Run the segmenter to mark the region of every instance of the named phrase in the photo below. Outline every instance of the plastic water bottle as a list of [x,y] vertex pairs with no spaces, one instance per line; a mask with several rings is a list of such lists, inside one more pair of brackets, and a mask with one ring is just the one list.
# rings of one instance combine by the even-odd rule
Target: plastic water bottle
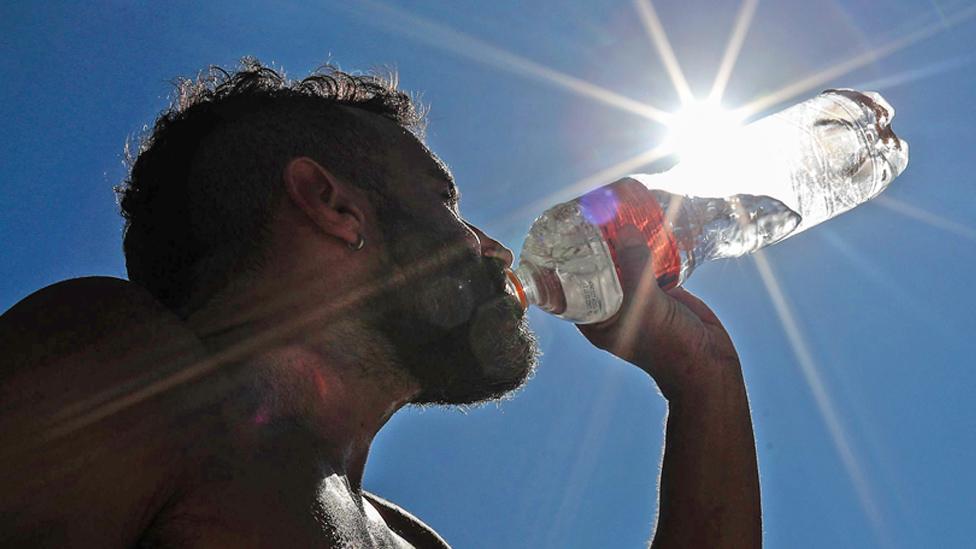
[[894,111],[877,93],[830,89],[816,97],[744,127],[704,159],[683,159],[677,166],[662,174],[630,176],[550,208],[535,220],[524,243],[518,267],[509,273],[509,289],[525,307],[532,303],[553,315],[582,324],[610,319],[620,307],[623,297],[616,264],[619,230],[630,224],[640,231],[652,253],[652,269],[660,287],[671,288],[684,282],[695,268],[705,261],[748,254],[838,215],[878,195],[907,167],[908,147],[889,128]]

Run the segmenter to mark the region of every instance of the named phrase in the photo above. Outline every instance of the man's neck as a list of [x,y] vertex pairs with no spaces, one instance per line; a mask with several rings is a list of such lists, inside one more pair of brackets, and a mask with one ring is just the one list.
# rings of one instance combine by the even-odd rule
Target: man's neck
[[259,384],[257,407],[251,419],[248,440],[263,440],[262,435],[280,421],[301,424],[306,432],[300,436],[310,435],[318,442],[313,445],[318,456],[331,470],[346,476],[353,489],[359,489],[372,440],[389,419],[416,394],[416,390],[398,380],[379,375],[383,365],[355,363],[340,364],[333,358],[308,347],[293,345],[264,354],[256,365],[262,372]]
[[211,311],[190,320],[190,324],[213,354],[234,357],[245,364],[241,370],[249,402],[227,408],[233,416],[227,423],[235,426],[235,445],[249,454],[273,451],[272,446],[306,454],[295,458],[316,460],[324,469],[346,476],[352,489],[358,492],[372,439],[389,418],[420,392],[416,382],[396,364],[393,353],[381,335],[353,319],[293,323],[296,327],[280,338],[280,319],[238,322],[232,315]]

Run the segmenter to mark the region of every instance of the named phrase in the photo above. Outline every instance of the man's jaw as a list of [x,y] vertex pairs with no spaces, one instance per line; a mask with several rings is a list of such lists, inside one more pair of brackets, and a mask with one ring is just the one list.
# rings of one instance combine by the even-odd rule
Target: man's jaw
[[465,342],[454,342],[453,348],[464,351],[452,354],[450,363],[443,363],[440,372],[426,371],[413,372],[421,379],[422,393],[412,402],[424,404],[472,405],[509,398],[530,379],[537,363],[538,351],[534,336],[529,329],[521,307],[507,295],[497,297],[480,307],[474,319],[465,325]]

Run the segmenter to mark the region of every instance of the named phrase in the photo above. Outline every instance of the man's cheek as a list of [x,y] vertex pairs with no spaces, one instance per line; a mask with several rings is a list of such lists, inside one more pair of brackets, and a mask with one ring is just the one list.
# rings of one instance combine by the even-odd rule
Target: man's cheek
[[423,313],[425,319],[442,328],[453,328],[468,321],[471,317],[477,304],[476,293],[469,280],[459,279],[448,276],[437,276],[421,286],[416,296],[416,303]]

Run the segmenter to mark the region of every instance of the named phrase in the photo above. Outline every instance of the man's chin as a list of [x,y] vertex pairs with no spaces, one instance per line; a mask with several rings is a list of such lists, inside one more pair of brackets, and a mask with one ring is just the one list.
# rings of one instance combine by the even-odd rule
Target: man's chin
[[491,402],[506,400],[514,396],[531,378],[535,370],[535,363],[530,363],[521,370],[522,374],[518,377],[505,379],[481,379],[470,384],[450,386],[437,386],[425,388],[411,403],[418,405],[474,406]]
[[452,375],[445,376],[441,379],[424,379],[424,388],[414,403],[421,404],[470,405],[499,400],[509,397],[531,379],[538,361],[538,349],[534,335],[528,327],[527,320],[520,306],[507,296],[482,305],[470,325],[466,357],[457,356],[457,362],[450,365]]

